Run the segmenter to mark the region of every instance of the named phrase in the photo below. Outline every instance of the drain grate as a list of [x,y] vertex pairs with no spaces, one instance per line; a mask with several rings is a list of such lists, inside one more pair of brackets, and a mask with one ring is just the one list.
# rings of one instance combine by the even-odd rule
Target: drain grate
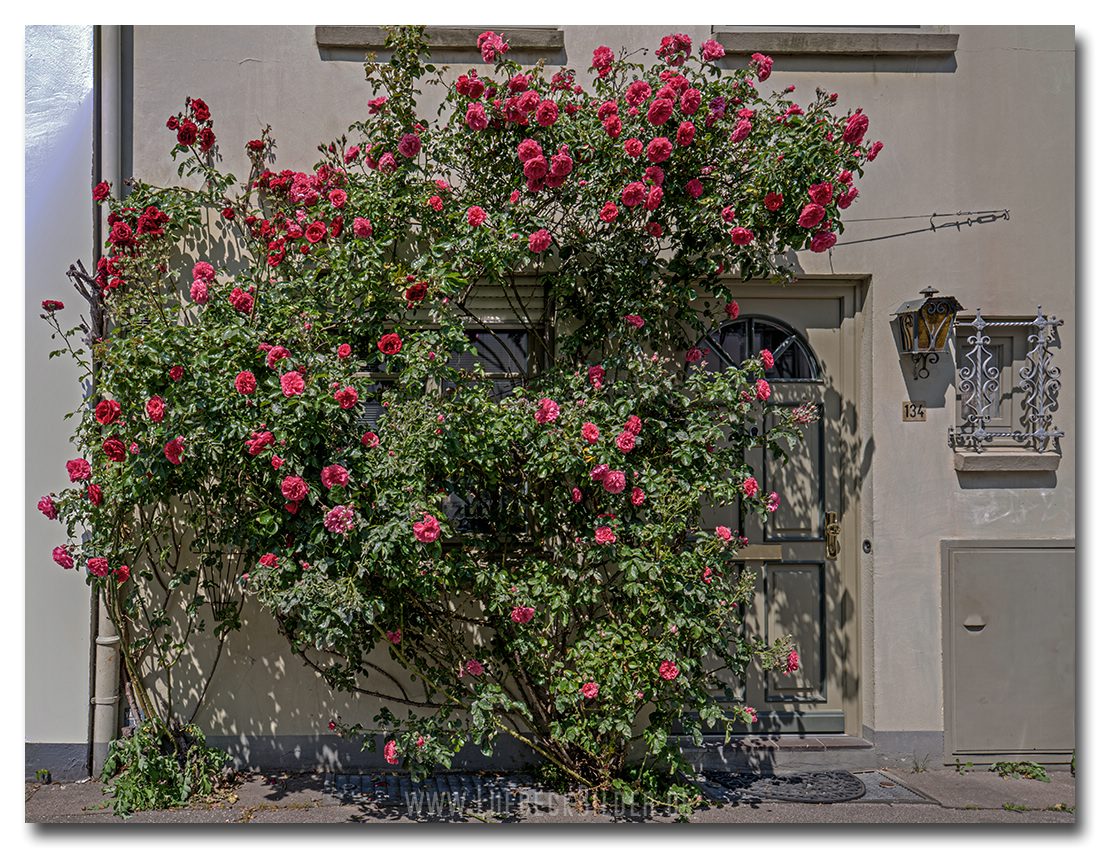
[[707,771],[703,773],[709,783],[715,784],[723,790],[719,792],[723,801],[734,803],[740,802],[773,801],[826,804],[847,802],[862,798],[868,789],[859,778],[847,771],[828,771],[765,775]]
[[862,802],[930,804],[937,802],[912,790],[899,782],[890,774],[880,771],[871,772],[862,772],[855,774],[864,784],[866,788],[866,794],[859,800]]

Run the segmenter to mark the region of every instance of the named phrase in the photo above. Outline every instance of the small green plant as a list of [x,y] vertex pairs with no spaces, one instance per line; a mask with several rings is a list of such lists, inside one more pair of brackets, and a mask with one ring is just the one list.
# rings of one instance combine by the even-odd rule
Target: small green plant
[[1063,812],[1071,814],[1075,814],[1076,807],[1062,803],[1057,803],[1045,809],[1048,811],[1057,812]]
[[1025,805],[1010,803],[1003,803],[1003,809],[1007,811],[1024,812],[1028,811],[1031,809]]
[[913,757],[914,761],[913,766],[913,773],[923,773],[927,771],[931,754],[927,754],[922,757],[917,755],[914,751]]
[[1037,763],[1025,761],[1019,762],[1000,762],[993,765],[990,769],[1004,778],[1011,777],[1021,777],[1050,783],[1050,779],[1045,769]]
[[966,774],[972,771],[974,765],[972,761],[962,762],[956,757],[954,765],[956,772],[960,774]]
[[38,769],[35,773],[36,781],[41,784],[50,784],[52,781],[51,772],[47,769]]
[[112,796],[114,813],[125,818],[137,811],[181,806],[195,799],[212,797],[227,785],[226,775],[229,757],[225,752],[208,747],[204,736],[199,727],[174,723],[169,727],[158,721],[145,721],[130,737],[112,741],[101,777],[108,785],[104,791]]

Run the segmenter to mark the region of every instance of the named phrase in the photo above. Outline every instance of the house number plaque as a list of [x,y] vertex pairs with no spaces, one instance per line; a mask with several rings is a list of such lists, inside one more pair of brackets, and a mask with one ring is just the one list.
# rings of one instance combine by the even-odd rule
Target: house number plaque
[[902,401],[902,421],[907,422],[926,421],[926,406],[925,402]]

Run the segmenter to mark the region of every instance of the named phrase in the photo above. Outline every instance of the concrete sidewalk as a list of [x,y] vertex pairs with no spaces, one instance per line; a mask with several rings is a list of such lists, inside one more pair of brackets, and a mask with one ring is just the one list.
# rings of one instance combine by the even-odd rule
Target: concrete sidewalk
[[[711,805],[692,813],[689,822],[704,824],[747,823],[769,824],[852,823],[912,824],[927,823],[954,824],[1074,824],[1076,820],[1075,779],[1067,772],[1050,772],[1051,783],[999,776],[990,772],[976,771],[961,775],[950,769],[916,773],[881,770],[856,774],[868,789],[860,800],[831,804],[769,802]],[[526,788],[513,794],[511,803],[480,808],[447,803],[445,798],[428,799],[417,812],[407,806],[382,803],[368,793],[351,794],[334,790],[332,775],[308,774],[247,774],[233,792],[221,802],[174,810],[139,813],[126,821],[134,823],[402,823],[431,822],[581,824],[649,821],[674,822],[675,817],[638,808],[594,810],[582,808],[576,801],[556,793]],[[37,823],[111,824],[123,821],[113,815],[99,781],[89,780],[80,783],[26,784],[26,822]]]

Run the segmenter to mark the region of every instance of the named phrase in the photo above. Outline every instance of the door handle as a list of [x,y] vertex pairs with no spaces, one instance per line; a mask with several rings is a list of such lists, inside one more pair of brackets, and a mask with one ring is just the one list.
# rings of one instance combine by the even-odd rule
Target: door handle
[[839,554],[840,546],[839,540],[840,534],[840,525],[838,521],[838,513],[831,511],[827,511],[825,515],[825,558],[828,560],[836,560]]

